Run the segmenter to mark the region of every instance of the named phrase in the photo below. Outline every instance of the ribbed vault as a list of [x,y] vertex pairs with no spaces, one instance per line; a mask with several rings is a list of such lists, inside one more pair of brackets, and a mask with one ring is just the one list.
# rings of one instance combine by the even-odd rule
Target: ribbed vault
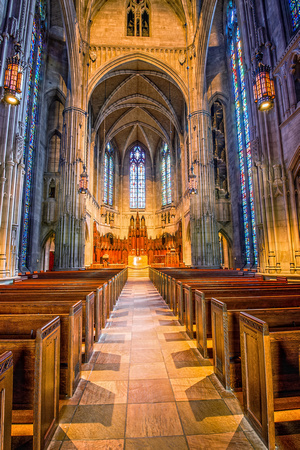
[[186,109],[184,98],[179,88],[170,77],[159,69],[148,63],[140,61],[134,61],[123,65],[108,73],[97,85],[90,98],[90,103],[92,111],[92,127],[98,134],[102,144],[112,140],[122,159],[127,148],[134,142],[138,140],[148,148],[153,159],[162,140],[168,143],[172,141],[175,132],[181,135],[183,128],[184,113]]

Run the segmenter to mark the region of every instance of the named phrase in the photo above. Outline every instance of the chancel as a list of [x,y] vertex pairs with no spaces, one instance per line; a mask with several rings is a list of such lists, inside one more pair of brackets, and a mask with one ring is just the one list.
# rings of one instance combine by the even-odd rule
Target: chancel
[[[300,209],[300,0],[53,0],[0,0],[0,372],[6,375],[0,381],[0,448],[171,448],[181,449],[216,448],[298,448],[300,432],[299,349]],[[22,351],[32,357],[21,359]]]

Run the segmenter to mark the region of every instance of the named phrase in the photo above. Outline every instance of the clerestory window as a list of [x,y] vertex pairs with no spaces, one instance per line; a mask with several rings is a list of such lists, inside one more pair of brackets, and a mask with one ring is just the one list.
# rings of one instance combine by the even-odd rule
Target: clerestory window
[[293,31],[296,31],[300,24],[300,0],[289,0],[289,5],[291,16],[292,21],[292,25]]
[[149,37],[149,32],[150,6],[148,0],[130,0],[127,4],[127,36],[136,36]]

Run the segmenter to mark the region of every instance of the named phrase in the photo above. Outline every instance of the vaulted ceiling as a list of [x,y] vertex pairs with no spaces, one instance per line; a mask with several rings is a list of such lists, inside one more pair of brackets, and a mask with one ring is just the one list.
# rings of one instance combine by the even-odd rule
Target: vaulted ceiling
[[112,141],[123,157],[127,148],[137,140],[148,148],[153,158],[161,141],[169,143],[173,140],[175,132],[182,133],[185,107],[185,101],[180,90],[166,74],[150,64],[142,61],[136,61],[124,64],[104,77],[92,94],[90,102],[92,110],[92,126],[98,133],[103,146],[104,135],[105,142]]

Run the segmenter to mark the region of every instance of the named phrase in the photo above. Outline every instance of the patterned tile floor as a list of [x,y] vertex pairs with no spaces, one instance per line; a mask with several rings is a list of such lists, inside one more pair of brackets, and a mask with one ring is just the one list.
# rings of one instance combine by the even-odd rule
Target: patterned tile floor
[[264,447],[244,418],[238,402],[232,393],[225,391],[215,379],[210,361],[201,359],[193,341],[189,339],[148,278],[130,278],[127,283],[112,314],[108,325],[96,348],[90,363],[83,366],[82,380],[72,400],[61,401],[60,424],[49,448],[53,450],[60,449],[64,450],[77,449],[81,450],[116,449],[134,450],[139,449],[174,449],[178,450],[191,449],[264,449]]

